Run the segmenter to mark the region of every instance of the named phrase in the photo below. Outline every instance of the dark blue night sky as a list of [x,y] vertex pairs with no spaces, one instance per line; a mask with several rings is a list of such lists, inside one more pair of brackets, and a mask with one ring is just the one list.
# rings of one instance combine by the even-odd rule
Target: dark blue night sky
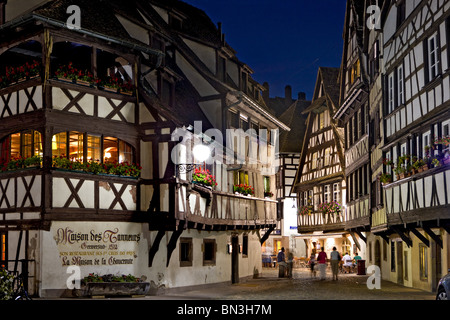
[[340,67],[343,47],[342,39],[346,0],[280,0],[276,1],[260,0],[182,0],[204,11],[214,23],[221,22],[226,41],[236,50],[239,59],[250,66],[254,71],[253,78],[261,83],[268,82],[270,86],[270,97],[284,96],[284,89],[287,84],[292,86],[293,98],[297,98],[297,92],[306,92],[308,101],[312,98],[318,67]]

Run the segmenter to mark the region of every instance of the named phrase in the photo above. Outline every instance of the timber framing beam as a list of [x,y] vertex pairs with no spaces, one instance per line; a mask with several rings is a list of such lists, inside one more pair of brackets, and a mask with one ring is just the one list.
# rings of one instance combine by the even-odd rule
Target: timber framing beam
[[275,225],[271,226],[270,226],[264,235],[260,240],[261,245],[267,240],[271,232],[275,229]]
[[430,244],[428,239],[426,239],[426,237],[416,229],[412,227],[408,229],[418,238],[428,247],[430,247]]
[[403,241],[409,246],[407,247],[412,247],[412,241],[409,237],[409,236],[404,233],[400,228],[396,227],[391,227],[394,232],[398,234]]
[[425,232],[441,247],[439,248],[443,248],[443,243],[442,239],[431,230],[431,228],[425,225],[422,226],[422,227]]
[[159,249],[160,242],[164,235],[165,235],[165,231],[163,230],[159,230],[153,243],[149,251],[149,260],[148,264],[150,268],[152,265],[153,260],[156,254]]
[[356,236],[355,237],[355,232],[349,232],[352,238],[358,249],[359,250],[361,250],[361,246]]

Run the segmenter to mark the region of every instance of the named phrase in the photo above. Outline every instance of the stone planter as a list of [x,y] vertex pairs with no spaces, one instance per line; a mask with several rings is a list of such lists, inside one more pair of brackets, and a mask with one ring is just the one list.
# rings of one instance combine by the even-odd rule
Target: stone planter
[[150,286],[150,282],[87,282],[83,291],[83,296],[137,296],[146,295],[149,290]]

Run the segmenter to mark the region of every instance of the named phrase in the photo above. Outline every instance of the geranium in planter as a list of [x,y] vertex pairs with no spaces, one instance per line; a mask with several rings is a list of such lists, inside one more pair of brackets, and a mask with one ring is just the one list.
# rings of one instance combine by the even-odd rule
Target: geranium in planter
[[310,207],[306,206],[299,206],[297,214],[303,216],[310,215],[311,213]]
[[334,201],[330,202],[328,202],[322,203],[318,205],[318,210],[322,212],[324,214],[332,214],[336,215],[340,214],[341,210],[341,206],[338,202]]
[[233,190],[235,193],[239,193],[240,194],[249,196],[254,195],[254,188],[249,185],[245,184],[240,184],[238,185],[234,185]]
[[264,193],[264,197],[270,198],[273,197],[274,194],[270,191],[265,191]]
[[194,183],[196,183],[211,187],[213,187],[217,185],[215,178],[215,176],[210,174],[209,170],[204,170],[200,168],[196,168],[193,174],[192,178]]

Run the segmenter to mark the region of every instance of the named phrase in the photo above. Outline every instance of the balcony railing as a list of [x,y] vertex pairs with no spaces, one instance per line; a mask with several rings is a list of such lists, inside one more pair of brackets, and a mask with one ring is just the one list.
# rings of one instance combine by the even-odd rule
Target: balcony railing
[[216,226],[227,225],[241,226],[250,228],[275,224],[277,221],[277,201],[273,200],[239,195],[218,191],[202,191],[197,187],[189,193],[189,210],[187,210],[178,217],[180,219],[203,224]]
[[409,223],[428,220],[442,219],[446,219],[450,218],[450,167],[447,165],[434,168],[391,183],[384,186],[386,215],[389,224],[404,223]]
[[137,185],[139,181],[135,178],[110,175],[92,174],[84,172],[80,172],[57,170],[51,170],[49,174],[45,174],[42,168],[28,168],[11,171],[0,172],[0,213],[5,213],[5,220],[12,221],[41,219],[44,211],[46,219],[53,219],[60,215],[75,219],[82,213],[84,218],[89,214],[96,214],[99,219],[118,214],[132,215],[137,210]]
[[346,214],[342,211],[339,213],[332,213],[312,212],[308,214],[303,214],[298,215],[298,228],[299,232],[304,232],[321,231],[337,229],[343,229],[345,224]]

